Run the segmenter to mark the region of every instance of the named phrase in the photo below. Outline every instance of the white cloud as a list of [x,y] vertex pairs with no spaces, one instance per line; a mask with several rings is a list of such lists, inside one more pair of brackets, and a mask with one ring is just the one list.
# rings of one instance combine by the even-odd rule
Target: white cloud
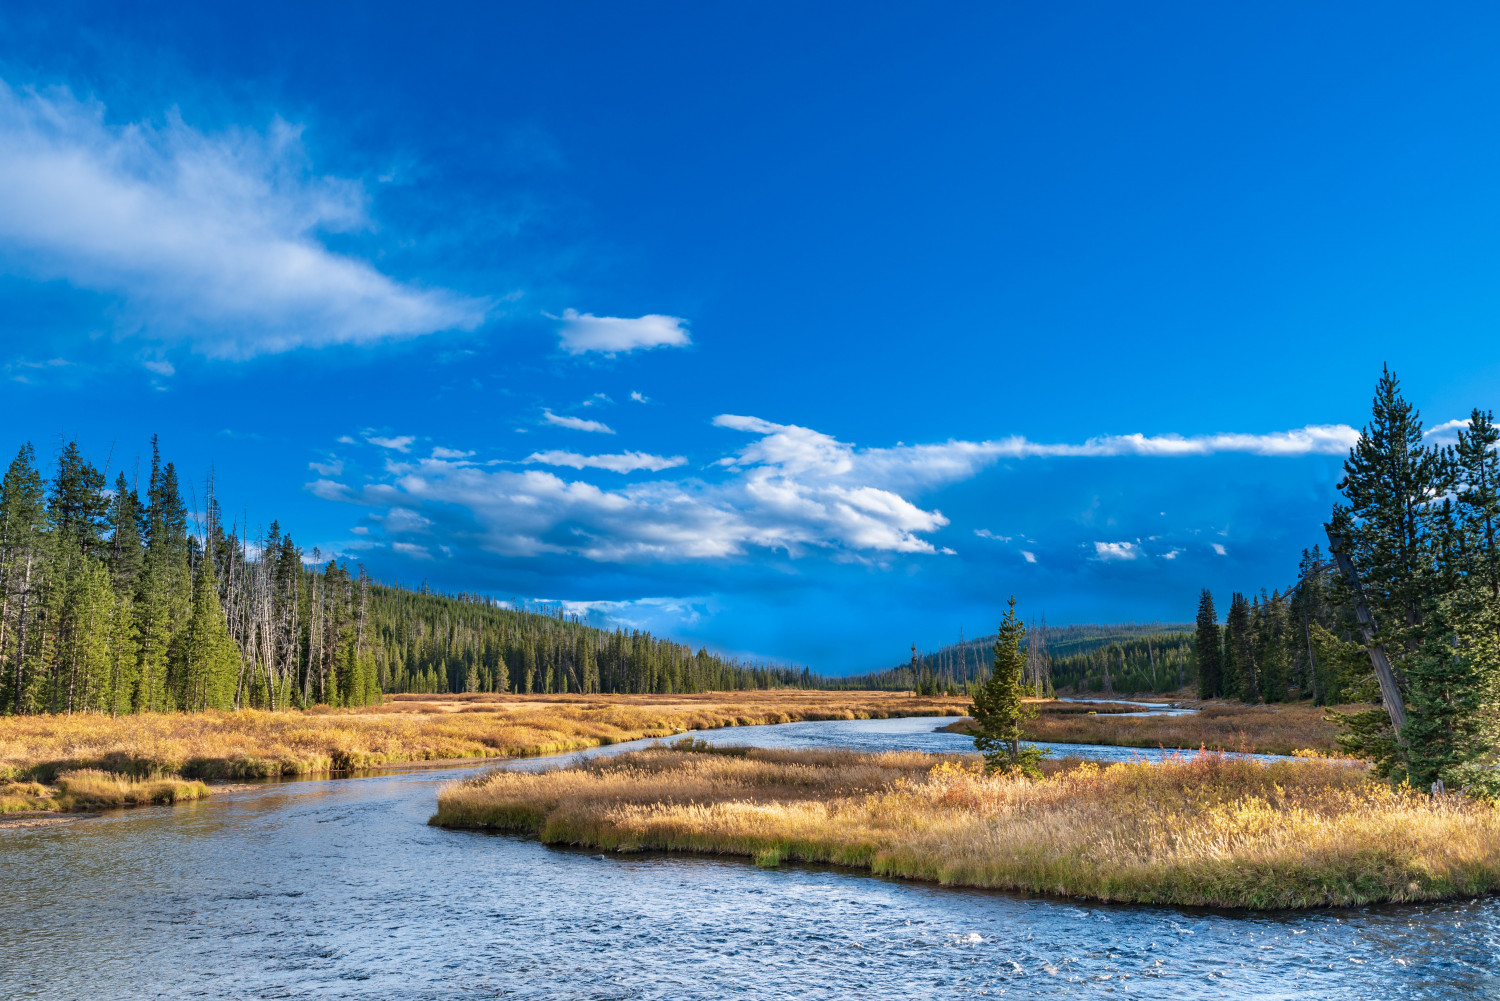
[[452,329],[473,329],[485,319],[486,303],[454,293],[397,282],[361,260],[327,250],[316,234],[369,229],[365,195],[359,182],[318,175],[305,160],[299,128],[277,119],[264,133],[243,129],[204,134],[170,111],[163,123],[109,121],[102,103],[79,100],[65,91],[16,90],[0,81],[0,259],[10,271],[120,296],[133,335],[161,342],[186,342],[203,355],[232,359],[335,344],[361,344]]
[[[387,482],[367,486],[358,499],[373,506],[419,510],[435,523],[456,514],[473,522],[478,531],[464,530],[489,551],[515,556],[567,553],[604,562],[686,559],[720,559],[742,555],[756,549],[781,551],[794,556],[818,549],[855,556],[870,553],[935,553],[939,551],[925,536],[949,523],[940,512],[921,509],[893,491],[868,482],[830,476],[763,442],[744,451],[719,481],[651,481],[607,489],[535,469],[518,472],[435,458],[387,463]],[[574,464],[573,453],[536,453],[536,460]],[[577,456],[576,461],[604,468],[617,457]],[[623,465],[639,465],[637,456],[626,452]],[[401,534],[387,517],[386,535]]]
[[468,451],[455,450],[442,447],[435,447],[432,451],[432,457],[439,459],[463,459],[471,457],[476,453],[472,450]]
[[688,462],[684,456],[663,457],[640,452],[586,456],[581,454],[563,451],[534,452],[523,461],[529,464],[541,464],[579,469],[596,468],[622,473],[644,470],[655,472],[684,465]]
[[582,405],[586,407],[593,406],[612,405],[614,401],[606,394],[602,392],[598,392],[593,394],[590,398],[584,401]]
[[343,464],[341,460],[333,459],[325,463],[323,462],[313,462],[309,463],[309,469],[323,477],[339,476],[343,470]]
[[346,485],[326,479],[319,479],[305,486],[315,495],[326,500],[347,500],[350,496],[350,489]]
[[1010,542],[1012,537],[998,535],[985,528],[974,529],[974,534],[978,537],[1003,542]]
[[1225,546],[1219,543],[1212,543],[1211,546],[1215,553],[1220,556],[1225,556],[1228,554]]
[[347,435],[343,435],[336,439],[338,443],[352,445],[357,443],[353,437]]
[[597,316],[567,308],[560,318],[560,343],[564,350],[575,355],[591,352],[614,354],[663,346],[682,347],[691,343],[685,319],[655,314],[632,318]]
[[170,377],[174,375],[176,370],[169,360],[161,359],[148,359],[141,362],[144,367],[156,374],[165,377]]
[[614,430],[602,422],[564,415],[555,414],[549,409],[544,409],[544,418],[547,423],[558,426],[575,430],[598,433],[615,434]]
[[1162,558],[1168,560],[1175,560],[1177,557],[1183,550],[1179,548],[1174,548],[1166,553],[1162,554]]
[[630,394],[630,399],[635,402],[641,403],[645,403],[649,402],[648,397],[638,391],[632,391]]
[[431,520],[415,511],[404,507],[395,507],[386,513],[383,520],[387,531],[400,533],[419,532],[426,532],[432,525]]
[[370,443],[386,449],[404,453],[409,452],[411,445],[416,441],[414,436],[407,435],[392,437],[367,436],[366,440]]
[[[387,462],[385,480],[339,497],[381,508],[403,507],[430,519],[434,536],[455,532],[488,551],[511,556],[569,554],[596,561],[715,560],[738,557],[760,550],[798,556],[821,550],[837,558],[867,560],[889,553],[945,553],[929,536],[949,524],[941,511],[920,506],[913,499],[922,491],[969,477],[1000,458],[1034,455],[1194,455],[1229,449],[1261,455],[1330,454],[1339,433],[1307,430],[1266,435],[1219,435],[1195,438],[1128,436],[1094,439],[1083,445],[1038,445],[1016,438],[995,442],[950,441],[944,444],[864,448],[812,429],[727,413],[714,418],[715,425],[754,436],[736,451],[711,464],[703,478],[635,482],[607,489],[536,468],[519,470],[443,457]],[[580,469],[597,468],[627,473],[679,466],[681,458],[629,452],[600,456],[557,451],[532,453],[524,463]],[[1095,559],[1126,561],[1144,557],[1139,542],[1093,542]],[[592,430],[597,423],[547,412],[549,423]],[[1023,560],[1037,562],[1034,551],[1021,551]],[[981,528],[978,537],[1002,538]]]
[[1220,434],[1188,437],[1173,435],[1149,437],[1138,434],[1092,438],[1081,444],[1034,443],[1020,436],[981,442],[951,440],[945,443],[861,449],[817,431],[794,425],[777,424],[757,417],[725,414],[714,418],[715,425],[763,436],[738,456],[718,460],[728,468],[769,461],[796,470],[876,482],[895,490],[920,490],[968,479],[1001,459],[1136,456],[1172,457],[1201,456],[1225,451],[1267,456],[1346,453],[1359,433],[1346,425],[1310,426],[1298,430],[1265,434]]
[[422,546],[403,542],[394,542],[391,547],[393,551],[409,556],[416,559],[429,560],[433,558],[429,550]]
[[1446,421],[1429,428],[1424,433],[1424,438],[1433,438],[1436,445],[1457,444],[1459,430],[1467,431],[1471,421],[1467,418]]
[[1096,553],[1096,558],[1103,560],[1136,560],[1140,554],[1140,549],[1136,544],[1128,542],[1108,542],[1096,541],[1093,543]]

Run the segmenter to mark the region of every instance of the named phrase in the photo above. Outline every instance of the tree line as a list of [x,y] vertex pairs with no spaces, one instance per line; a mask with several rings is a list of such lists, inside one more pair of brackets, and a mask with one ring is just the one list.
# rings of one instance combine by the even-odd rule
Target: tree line
[[[1024,657],[1023,682],[1036,697],[1050,697],[1058,691],[1105,693],[1167,693],[1196,682],[1196,663],[1192,657],[1193,635],[1182,626],[1158,624],[1076,624],[1059,627],[1049,626],[1044,619],[1026,624],[1020,641]],[[991,678],[993,646],[997,633],[944,646],[934,651],[918,651],[913,645],[911,661],[898,667],[844,679],[827,679],[830,686],[867,689],[913,690],[920,694],[964,694]]]
[[668,692],[822,685],[823,679],[804,668],[742,663],[637,631],[604,631],[563,615],[506,607],[476,595],[444,595],[377,584],[363,569],[299,547],[277,522],[252,536],[246,524],[225,522],[211,477],[204,485],[203,510],[190,518],[179,474],[152,437],[150,473],[143,490],[120,471],[109,488],[107,475],[84,457],[76,441],[63,442],[49,476],[43,476],[33,445],[23,445],[0,481],[0,713],[136,712],[377,705],[385,692]]
[[1348,750],[1373,759],[1381,774],[1425,787],[1438,782],[1492,795],[1500,792],[1496,766],[1500,739],[1500,462],[1493,412],[1474,408],[1450,445],[1430,441],[1417,408],[1404,398],[1396,375],[1386,367],[1376,387],[1371,416],[1345,462],[1337,500],[1324,530],[1330,547],[1303,550],[1297,582],[1285,589],[1251,599],[1234,593],[1222,628],[1210,592],[1200,596],[1196,641],[1200,694],[1270,702],[1301,696],[1326,704],[1367,703],[1375,707],[1338,715],[1346,730],[1341,741]]

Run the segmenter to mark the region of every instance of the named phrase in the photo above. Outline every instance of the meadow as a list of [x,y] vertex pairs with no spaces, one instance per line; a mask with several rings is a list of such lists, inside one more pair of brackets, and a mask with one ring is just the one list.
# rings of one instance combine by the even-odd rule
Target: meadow
[[[1184,700],[1181,704],[1196,706],[1200,711],[1194,714],[1145,716],[1121,715],[1121,709],[1106,705],[1096,716],[1086,711],[1096,707],[1082,703],[1038,702],[1039,715],[1023,724],[1023,735],[1029,740],[1046,742],[1235,751],[1289,755],[1305,749],[1333,756],[1341,753],[1336,740],[1341,728],[1325,719],[1331,708],[1347,711],[1368,707],[1321,707],[1306,703],[1255,705]],[[967,721],[960,721],[946,728],[955,732],[969,732]]]
[[975,758],[900,752],[881,754],[715,748],[685,738],[677,744],[536,774],[500,770],[443,788],[432,824],[445,827],[530,832],[549,843],[628,852],[647,850],[702,852],[751,857],[762,866],[802,860],[860,868],[879,875],[1105,901],[1272,909],[1427,900],[1487,894],[1500,886],[1500,815],[1492,805],[1457,796],[1431,797],[1374,780],[1362,764],[1316,759],[1266,764],[1203,751],[1157,763],[1047,762],[1042,780],[986,776]]
[[202,779],[250,778],[341,773],[375,766],[446,759],[529,756],[726,726],[877,717],[962,715],[967,700],[886,692],[836,692],[774,690],[683,695],[602,696],[432,695],[391,696],[380,706],[343,710],[144,713],[115,717],[99,713],[0,717],[0,780],[52,782],[60,773],[90,769],[136,777],[178,776]]

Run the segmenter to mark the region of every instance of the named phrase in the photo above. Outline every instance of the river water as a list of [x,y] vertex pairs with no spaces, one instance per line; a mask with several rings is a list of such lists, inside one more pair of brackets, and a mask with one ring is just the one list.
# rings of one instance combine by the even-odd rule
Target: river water
[[[493,764],[330,780],[269,783],[193,804],[119,812],[52,827],[0,830],[0,998],[661,998],[1141,998],[1474,999],[1500,996],[1500,900],[1264,914],[1084,903],[927,886],[807,865],[762,870],[743,860],[663,855],[608,856],[547,847],[525,837],[439,830],[426,826],[439,785]],[[969,739],[931,731],[945,721],[928,718],[748,727],[694,735],[716,743],[961,750]],[[515,767],[550,767],[556,758],[516,762]],[[1131,752],[1088,746],[1102,758]]]

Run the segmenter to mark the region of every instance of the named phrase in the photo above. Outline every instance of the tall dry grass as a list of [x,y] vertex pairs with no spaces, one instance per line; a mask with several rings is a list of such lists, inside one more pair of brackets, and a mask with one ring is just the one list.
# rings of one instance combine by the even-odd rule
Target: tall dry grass
[[764,863],[796,859],[866,868],[874,873],[962,885],[1141,903],[1279,908],[1426,900],[1488,893],[1500,886],[1500,814],[1489,805],[1459,797],[1434,798],[1371,780],[1363,767],[1318,760],[1265,764],[1213,754],[1104,766],[1077,762],[1049,763],[1041,781],[985,776],[971,760],[916,754],[748,750],[731,754],[656,749],[538,774],[500,771],[443,789],[434,825],[536,832],[544,841],[620,850],[654,849],[748,855]]
[[169,776],[139,778],[91,769],[61,772],[52,786],[37,782],[15,782],[0,784],[0,814],[19,812],[88,810],[174,803],[206,798],[210,792],[202,782]]
[[686,730],[822,719],[846,719],[911,715],[961,715],[965,699],[919,698],[888,692],[783,692],[773,691],[692,696],[597,696],[566,699],[509,696],[435,699],[429,696],[393,701],[382,707],[347,711],[269,712],[255,711],[166,714],[0,717],[0,779],[51,781],[60,772],[89,768],[137,776],[173,773],[196,778],[267,777],[338,772],[392,763],[457,758],[521,756],[571,750],[640,738],[669,736]]
[[[1174,716],[1119,716],[1115,710],[1097,715],[1077,712],[1078,703],[1041,703],[1042,710],[1036,717],[1023,723],[1023,735],[1028,740],[1049,742],[1238,751],[1289,755],[1298,750],[1313,750],[1326,754],[1340,754],[1336,739],[1341,729],[1323,718],[1330,709],[1305,703],[1260,706],[1204,703],[1198,713]],[[954,725],[948,729],[967,733],[964,724]]]

